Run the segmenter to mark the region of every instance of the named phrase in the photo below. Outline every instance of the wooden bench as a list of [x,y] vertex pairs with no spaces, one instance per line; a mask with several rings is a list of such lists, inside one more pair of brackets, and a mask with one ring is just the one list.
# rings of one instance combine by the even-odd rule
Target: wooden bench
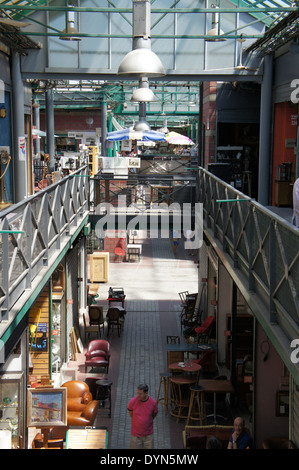
[[217,437],[220,441],[223,449],[226,449],[228,445],[229,439],[233,429],[233,425],[229,426],[214,425],[192,426],[187,425],[184,430],[183,435],[184,449],[206,449],[206,444],[209,438],[213,436]]

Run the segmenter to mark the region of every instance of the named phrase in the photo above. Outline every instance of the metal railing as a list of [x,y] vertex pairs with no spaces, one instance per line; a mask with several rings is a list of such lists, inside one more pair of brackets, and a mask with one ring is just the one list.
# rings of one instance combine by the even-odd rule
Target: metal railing
[[277,324],[288,339],[298,338],[299,330],[299,230],[291,224],[278,216],[271,211],[235,189],[204,169],[199,170],[199,200],[203,205],[204,226],[212,235],[219,245],[222,251],[230,261],[232,267],[237,270],[245,281],[247,291],[258,295],[264,306],[269,324]]
[[33,283],[43,270],[49,268],[67,242],[89,215],[89,180],[85,166],[45,189],[40,191],[21,202],[10,207],[0,213],[0,323],[9,320],[9,312],[23,293],[33,288]]

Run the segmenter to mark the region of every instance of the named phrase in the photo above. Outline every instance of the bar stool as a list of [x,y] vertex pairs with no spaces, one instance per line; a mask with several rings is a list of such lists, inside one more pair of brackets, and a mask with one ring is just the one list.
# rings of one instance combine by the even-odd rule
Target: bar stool
[[97,390],[96,395],[96,399],[101,402],[101,406],[104,408],[106,399],[107,400],[109,400],[109,417],[111,417],[111,390],[112,382],[106,379],[101,379],[96,381]]
[[189,391],[190,386],[195,384],[197,381],[196,379],[189,376],[180,375],[176,376],[172,376],[170,379],[171,387],[171,395],[174,402],[174,408],[170,412],[171,415],[177,418],[177,423],[181,419],[188,417],[188,412],[186,411],[189,407],[190,397],[190,389]]
[[193,384],[190,388],[191,395],[190,396],[190,401],[187,419],[187,426],[189,425],[189,421],[192,420],[200,421],[201,426],[205,420],[206,422],[206,412],[205,401],[204,388]]
[[[159,388],[158,392],[157,403],[160,403],[164,405],[165,415],[167,415],[168,408],[169,392],[169,382],[171,375],[171,373],[167,372],[164,372],[160,373],[160,381]],[[160,393],[163,386],[163,391],[164,393],[162,397],[160,397]]]

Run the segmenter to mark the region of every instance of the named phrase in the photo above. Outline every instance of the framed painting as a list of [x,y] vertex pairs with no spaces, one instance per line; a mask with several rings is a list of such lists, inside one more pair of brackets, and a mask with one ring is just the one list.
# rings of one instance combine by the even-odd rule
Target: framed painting
[[40,428],[42,427],[67,426],[67,389],[63,387],[60,388],[36,388],[28,389],[27,412],[27,423],[28,427],[32,426]]

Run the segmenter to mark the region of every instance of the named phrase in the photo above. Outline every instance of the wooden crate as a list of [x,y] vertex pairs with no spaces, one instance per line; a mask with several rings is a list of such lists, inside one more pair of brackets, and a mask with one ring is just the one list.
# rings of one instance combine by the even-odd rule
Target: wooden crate
[[105,252],[95,252],[90,255],[90,279],[91,283],[98,283],[102,282],[106,283],[109,279],[109,253]]

